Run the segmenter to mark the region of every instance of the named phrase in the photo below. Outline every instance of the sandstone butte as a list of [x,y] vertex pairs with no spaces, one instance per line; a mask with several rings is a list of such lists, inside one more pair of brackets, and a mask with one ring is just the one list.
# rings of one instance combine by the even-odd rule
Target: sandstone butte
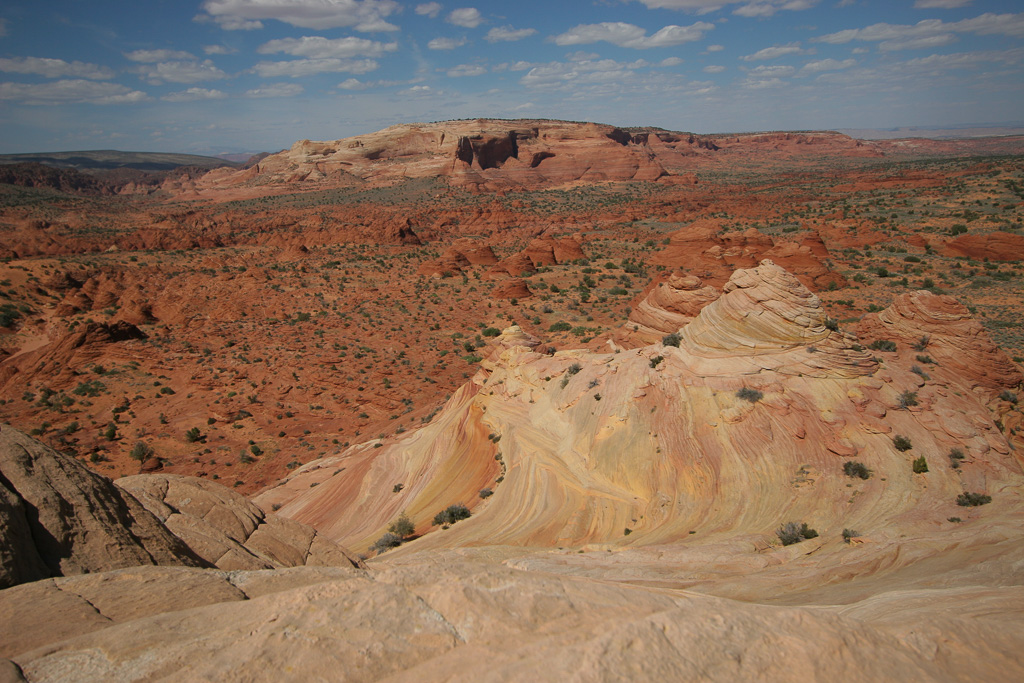
[[[284,678],[364,680],[635,680],[662,677],[709,680],[1021,680],[1024,601],[1017,568],[1023,560],[1020,439],[996,424],[1010,409],[1002,394],[1023,377],[956,299],[920,292],[903,295],[852,333],[834,328],[814,295],[786,270],[767,260],[733,274],[719,292],[691,278],[670,277],[667,284],[693,307],[677,306],[678,347],[659,342],[611,352],[569,351],[545,354],[541,342],[513,325],[493,341],[474,376],[430,424],[386,443],[368,442],[314,462],[250,501],[210,481],[147,473],[112,482],[6,426],[0,432],[2,575],[0,651],[4,680],[277,680]],[[410,541],[365,563],[357,559],[404,512],[416,526]],[[783,547],[774,531],[790,520],[814,527],[818,536]],[[446,528],[431,525],[435,512],[461,502],[473,515]],[[913,370],[914,343],[933,357],[926,378]],[[974,508],[955,504],[964,491],[989,494],[992,503]],[[843,475],[847,460],[870,468],[867,480]],[[871,352],[864,346],[880,338],[896,341],[896,351]],[[915,474],[910,463],[922,455],[929,471]],[[896,435],[912,442],[909,451],[896,450]]]

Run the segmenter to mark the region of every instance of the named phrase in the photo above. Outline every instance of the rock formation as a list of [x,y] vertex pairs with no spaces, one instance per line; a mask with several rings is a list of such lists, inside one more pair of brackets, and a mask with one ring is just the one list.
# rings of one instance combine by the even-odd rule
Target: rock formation
[[4,424],[0,432],[0,565],[0,588],[51,577],[151,564],[200,567],[206,564],[168,530],[133,497],[125,494],[109,481]]
[[946,244],[942,252],[949,256],[962,257],[978,260],[1005,261],[1019,261],[1024,260],[1024,235],[997,231],[985,235],[977,234],[965,234],[957,237]]

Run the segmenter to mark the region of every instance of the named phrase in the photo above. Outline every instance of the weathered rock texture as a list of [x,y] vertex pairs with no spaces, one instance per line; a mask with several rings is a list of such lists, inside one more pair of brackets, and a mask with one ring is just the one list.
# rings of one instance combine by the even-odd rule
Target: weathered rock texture
[[221,485],[202,479],[177,475],[139,475],[118,479],[115,484],[135,497],[173,533],[185,542],[194,553],[210,564],[224,570],[253,569],[267,569],[307,565],[318,566],[357,566],[361,562],[338,545],[325,539],[308,526],[263,510],[242,496]]
[[151,564],[191,566],[204,566],[204,562],[168,530],[133,497],[124,493],[108,480],[6,425],[0,431],[0,558],[0,588],[49,577],[101,571],[122,567]]

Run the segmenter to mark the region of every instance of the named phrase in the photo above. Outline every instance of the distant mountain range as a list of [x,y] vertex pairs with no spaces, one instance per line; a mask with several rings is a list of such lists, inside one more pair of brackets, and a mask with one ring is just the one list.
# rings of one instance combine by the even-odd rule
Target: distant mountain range
[[234,155],[224,155],[226,158],[185,154],[146,152],[127,152],[112,150],[91,150],[60,152],[31,153],[0,155],[0,164],[39,163],[48,166],[88,171],[123,169],[130,169],[142,171],[166,171],[185,166],[197,167],[209,169],[224,166],[233,166],[248,159],[236,159]]

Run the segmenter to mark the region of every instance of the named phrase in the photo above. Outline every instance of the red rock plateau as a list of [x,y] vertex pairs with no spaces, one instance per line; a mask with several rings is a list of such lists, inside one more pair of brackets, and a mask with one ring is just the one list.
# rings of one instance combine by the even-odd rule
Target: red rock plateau
[[219,679],[345,678],[353,680],[781,680],[1020,680],[1024,623],[1018,567],[1024,562],[1022,363],[1024,176],[1021,139],[867,142],[828,132],[701,136],[662,130],[536,120],[409,124],[346,140],[300,143],[245,168],[182,172],[162,180],[101,180],[35,170],[8,174],[0,194],[0,501],[1,613],[0,668],[7,680]]

